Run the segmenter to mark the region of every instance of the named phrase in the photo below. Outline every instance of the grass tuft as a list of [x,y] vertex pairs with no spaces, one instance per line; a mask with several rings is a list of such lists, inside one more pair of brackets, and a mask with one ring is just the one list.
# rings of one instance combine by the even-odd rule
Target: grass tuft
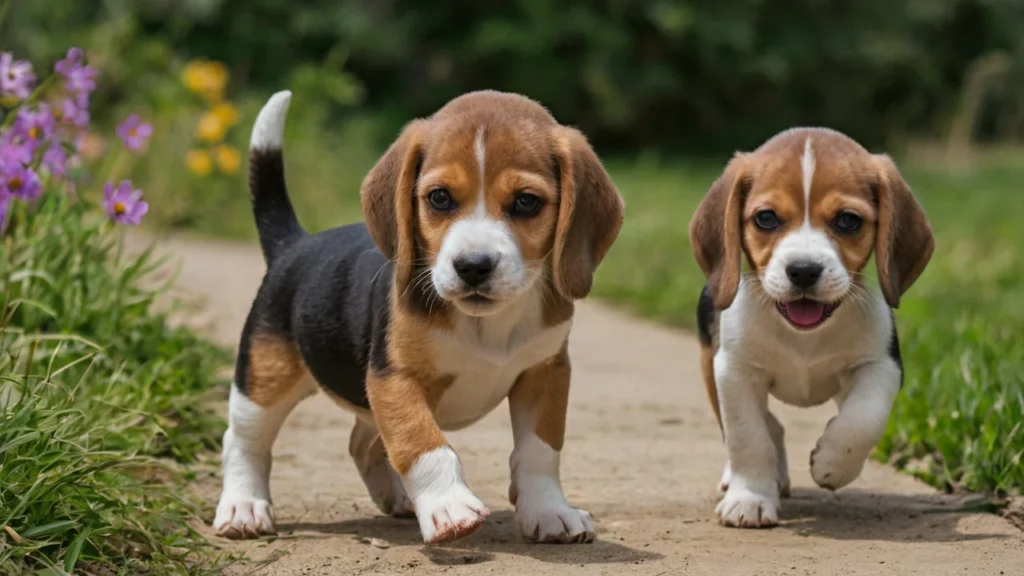
[[147,252],[129,257],[122,252],[120,234],[83,201],[73,201],[59,194],[47,194],[30,211],[25,204],[0,244],[0,500],[0,572],[14,574],[42,570],[51,574],[214,573],[223,560],[188,524],[196,510],[183,489],[187,476],[178,462],[192,462],[200,452],[216,447],[225,425],[203,402],[218,385],[214,375],[228,358],[227,354],[185,329],[171,327],[154,306],[166,287],[145,287],[147,278],[164,263]]

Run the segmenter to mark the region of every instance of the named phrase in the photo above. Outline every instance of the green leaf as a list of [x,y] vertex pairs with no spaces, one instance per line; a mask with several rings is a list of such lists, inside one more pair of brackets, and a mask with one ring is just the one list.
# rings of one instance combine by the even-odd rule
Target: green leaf
[[89,532],[84,530],[79,532],[66,551],[64,561],[64,570],[69,573],[73,573],[73,571],[80,555],[83,547],[88,537]]
[[59,532],[77,525],[77,522],[73,520],[65,520],[63,521],[57,521],[42,525],[33,527],[21,532],[21,535],[25,538],[32,538],[51,534]]

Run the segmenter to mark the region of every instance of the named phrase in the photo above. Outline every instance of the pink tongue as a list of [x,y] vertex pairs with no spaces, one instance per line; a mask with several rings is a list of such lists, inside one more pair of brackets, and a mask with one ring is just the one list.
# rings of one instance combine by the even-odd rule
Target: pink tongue
[[801,299],[794,301],[785,303],[786,312],[793,324],[800,326],[813,326],[821,321],[825,312],[825,304],[807,299]]

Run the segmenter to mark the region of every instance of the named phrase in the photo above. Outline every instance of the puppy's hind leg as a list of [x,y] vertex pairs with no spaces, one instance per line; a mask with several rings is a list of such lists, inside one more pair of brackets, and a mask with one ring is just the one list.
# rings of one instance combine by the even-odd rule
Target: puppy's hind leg
[[294,348],[282,343],[268,344],[254,341],[251,352],[240,358],[240,364],[246,364],[236,373],[246,379],[244,390],[236,382],[231,387],[229,405],[229,427],[223,438],[223,486],[213,526],[218,534],[230,538],[251,538],[275,532],[269,485],[273,444],[284,421],[301,399],[314,392],[315,388],[305,372]]
[[776,451],[776,465],[777,469],[776,473],[779,489],[780,496],[787,499],[790,495],[791,485],[788,469],[788,462],[785,444],[784,442],[785,432],[784,427],[770,411],[766,413],[766,419],[768,426]]
[[415,516],[413,505],[406,491],[401,478],[388,461],[386,450],[377,428],[361,419],[357,419],[350,438],[349,448],[350,452],[373,501],[383,513],[394,517],[409,518]]

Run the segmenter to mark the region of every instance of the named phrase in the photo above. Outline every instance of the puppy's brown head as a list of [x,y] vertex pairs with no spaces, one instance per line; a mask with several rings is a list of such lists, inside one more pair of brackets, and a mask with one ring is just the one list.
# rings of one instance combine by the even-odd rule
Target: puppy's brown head
[[882,292],[891,307],[898,307],[900,298],[922,272],[933,253],[934,241],[927,217],[889,156],[871,154],[847,136],[827,129],[792,129],[779,134],[750,154],[737,154],[703,200],[690,223],[690,238],[697,260],[707,276],[715,303],[720,309],[729,308],[737,292],[743,251],[767,295],[774,299],[781,314],[796,328],[811,329],[822,324],[860,278],[860,274],[874,250]]
[[382,253],[395,260],[399,290],[411,282],[431,282],[437,294],[468,315],[490,315],[532,289],[540,279],[549,278],[559,294],[568,299],[580,299],[590,291],[593,273],[616,237],[623,218],[623,202],[594,152],[579,131],[559,125],[544,108],[523,96],[483,90],[456,98],[429,118],[411,122],[363,181],[361,196],[368,227]]

